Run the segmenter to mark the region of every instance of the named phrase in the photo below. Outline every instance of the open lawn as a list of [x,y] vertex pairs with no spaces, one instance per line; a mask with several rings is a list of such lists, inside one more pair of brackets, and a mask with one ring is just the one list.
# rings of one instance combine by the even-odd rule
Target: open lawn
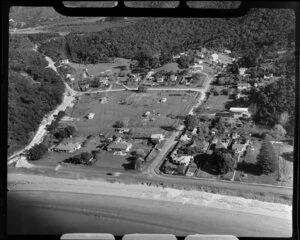
[[[71,114],[76,119],[74,122],[78,130],[77,134],[85,136],[96,133],[105,133],[114,131],[113,126],[116,121],[121,121],[128,120],[128,127],[133,128],[134,132],[140,128],[150,134],[164,132],[163,128],[179,123],[175,116],[185,116],[189,111],[196,100],[197,93],[176,92],[157,92],[139,93],[124,91],[122,92],[117,92],[94,94],[90,96],[83,95],[73,109],[68,109],[67,115]],[[85,116],[89,113],[95,113],[95,117],[92,119],[86,119]],[[107,96],[107,103],[101,104],[99,100],[100,98]],[[167,102],[159,102],[163,98],[167,98]],[[142,115],[147,112],[151,112],[148,117]]]
[[219,95],[215,96],[212,94],[204,104],[205,110],[203,114],[214,114],[221,111],[225,111],[226,109],[226,103],[229,101],[231,101],[227,95]]
[[82,72],[84,69],[88,69],[88,73],[92,75],[97,76],[101,74],[101,72],[111,74],[118,73],[120,72],[120,68],[121,66],[125,66],[129,67],[131,60],[119,58],[114,62],[108,63],[88,64],[79,64],[70,62],[68,65],[73,68],[78,72]]
[[178,68],[178,64],[176,63],[168,63],[160,67],[153,70],[154,72],[155,73],[160,71],[163,70],[167,72],[169,72],[173,71],[175,73],[179,70],[181,69]]

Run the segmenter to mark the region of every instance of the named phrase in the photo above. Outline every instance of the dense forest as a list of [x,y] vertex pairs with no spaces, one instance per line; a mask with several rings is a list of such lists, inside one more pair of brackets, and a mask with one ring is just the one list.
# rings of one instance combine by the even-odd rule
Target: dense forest
[[76,62],[82,62],[93,63],[105,61],[110,57],[138,58],[142,51],[147,58],[159,58],[161,64],[170,59],[171,55],[185,49],[192,48],[207,47],[216,49],[221,49],[228,48],[232,50],[233,54],[254,56],[255,58],[264,56],[279,49],[291,47],[295,37],[294,30],[294,17],[293,12],[286,10],[280,10],[258,9],[250,11],[245,17],[226,19],[213,19],[205,18],[201,19],[189,18],[169,18],[143,19],[136,23],[123,28],[113,29],[107,29],[101,32],[85,34],[70,34],[55,41],[46,42],[42,45],[42,49],[50,56],[56,58],[67,57]]
[[54,109],[55,106],[61,103],[64,90],[64,85],[59,76],[50,68],[46,68],[47,63],[43,56],[40,53],[33,51],[33,45],[25,35],[14,36],[10,36],[9,47],[9,65],[8,88],[8,145],[9,143],[8,154],[9,154],[26,144],[30,138],[31,133],[36,131],[44,115]]

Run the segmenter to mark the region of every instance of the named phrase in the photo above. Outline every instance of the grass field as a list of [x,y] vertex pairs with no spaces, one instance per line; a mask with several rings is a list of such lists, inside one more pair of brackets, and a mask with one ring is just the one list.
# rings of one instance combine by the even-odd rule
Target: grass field
[[[99,99],[106,95],[103,93],[90,96],[83,95],[76,105],[74,109],[68,109],[67,114],[77,119],[74,123],[78,130],[78,134],[85,136],[96,133],[105,133],[113,131],[113,126],[116,121],[130,120],[128,126],[135,129],[133,130],[142,130],[150,134],[155,133],[165,132],[161,127],[173,125],[179,120],[174,118],[179,115],[183,116],[188,113],[196,99],[197,93],[176,92],[176,94],[169,92],[161,92],[138,93],[123,91],[124,92],[107,93],[107,98],[108,102],[104,104],[99,103]],[[95,113],[95,117],[89,120],[84,117],[89,113]],[[152,114],[148,117],[144,117],[143,114],[148,111]],[[164,97],[168,100],[164,103],[158,101]]]
[[117,61],[109,63],[88,64],[79,64],[70,62],[68,65],[73,68],[78,72],[83,72],[81,71],[87,68],[88,69],[88,73],[92,75],[97,76],[101,74],[101,72],[111,73],[112,74],[117,73],[117,75],[120,71],[120,66],[125,66],[129,67],[131,60],[119,58],[118,57]]
[[231,101],[227,95],[219,95],[215,96],[211,95],[208,100],[204,103],[204,107],[206,108],[204,114],[214,114],[221,111],[225,111],[226,109],[226,102]]
[[168,63],[166,64],[161,67],[157,68],[153,70],[154,72],[155,73],[160,71],[163,70],[167,72],[169,72],[173,71],[174,73],[178,71],[179,70],[181,69],[178,68],[178,64],[176,63]]

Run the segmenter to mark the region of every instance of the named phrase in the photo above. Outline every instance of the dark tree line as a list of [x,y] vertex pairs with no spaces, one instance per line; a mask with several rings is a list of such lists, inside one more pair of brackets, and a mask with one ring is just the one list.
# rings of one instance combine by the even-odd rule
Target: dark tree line
[[26,36],[11,36],[10,40],[9,63],[8,90],[8,141],[9,146],[8,151],[13,151],[23,146],[28,142],[31,133],[35,132],[43,117],[47,113],[53,110],[55,106],[61,103],[65,85],[52,69],[46,67],[47,63],[41,54],[32,50],[33,45]]
[[286,10],[254,9],[243,17],[231,19],[216,19],[172,18],[142,19],[134,24],[122,28],[110,29],[106,29],[98,33],[80,34],[70,34],[59,39],[42,44],[42,49],[51,57],[67,56],[75,62],[82,62],[93,63],[106,61],[111,57],[121,57],[133,59],[139,59],[140,65],[152,67],[170,60],[172,54],[176,54],[183,50],[191,48],[198,48],[203,46],[220,50],[226,48],[232,49],[233,55],[247,55],[243,63],[252,65],[259,62],[261,58],[278,49],[291,47],[294,40],[294,16],[292,12]]

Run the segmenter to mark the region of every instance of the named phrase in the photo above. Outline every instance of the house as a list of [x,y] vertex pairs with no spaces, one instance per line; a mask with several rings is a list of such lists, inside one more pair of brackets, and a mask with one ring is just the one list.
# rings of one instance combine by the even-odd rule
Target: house
[[67,152],[71,153],[77,151],[75,150],[79,150],[82,146],[83,141],[84,143],[85,138],[79,137],[75,137],[77,138],[68,138],[63,140],[63,141],[56,145],[52,146],[48,149],[49,151],[62,152]]
[[234,152],[239,154],[244,152],[246,150],[246,146],[247,145],[243,144],[236,143],[232,145],[232,149]]
[[107,103],[107,97],[103,97],[99,99],[100,103],[102,104]]
[[233,139],[237,139],[239,136],[237,132],[233,132],[231,135],[232,140]]
[[171,58],[175,59],[179,59],[180,57],[180,55],[175,55]]
[[212,61],[214,62],[218,62],[219,58],[218,54],[214,53],[210,56],[212,57]]
[[248,83],[238,83],[237,85],[237,89],[241,90],[245,90],[250,88],[252,86]]
[[67,59],[63,59],[63,61],[62,59],[60,63],[63,64],[69,64],[69,60]]
[[75,152],[75,151],[80,149],[81,148],[81,144],[77,142],[75,143],[70,142],[68,143],[61,143],[51,149],[49,149],[50,151],[63,152],[71,152],[69,153]]
[[187,134],[185,134],[180,137],[180,141],[187,142],[188,142],[192,139],[188,137]]
[[197,133],[197,129],[198,131],[197,127],[195,127],[192,132],[192,135],[196,135]]
[[232,112],[234,116],[234,118],[238,118],[240,117],[249,116],[247,117],[251,116],[251,115],[248,110],[248,108],[241,108],[231,107],[230,110],[231,114]]
[[159,142],[163,140],[164,140],[164,135],[162,134],[153,134],[150,136],[151,140],[154,140],[155,142],[155,140]]
[[217,144],[219,140],[216,136],[214,136],[211,141],[211,144]]
[[224,53],[229,54],[231,54],[231,50],[229,50],[225,49],[224,52]]
[[196,58],[194,60],[195,65],[201,65],[203,62],[203,60]]
[[163,83],[164,81],[164,77],[162,76],[161,78],[160,76],[157,80],[158,83]]
[[215,147],[215,149],[223,148],[227,149],[230,141],[229,139],[223,139],[219,141],[218,141]]
[[177,80],[177,76],[173,74],[171,75],[170,76],[170,81],[175,82]]
[[107,146],[107,150],[110,151],[118,151],[129,152],[132,147],[132,144],[124,141],[118,141],[113,142]]
[[90,113],[87,115],[87,119],[93,119],[95,115],[95,113]]
[[163,103],[167,101],[167,97],[166,99],[165,97],[161,99],[162,104]]
[[203,71],[203,65],[196,64],[190,67],[192,69],[192,73],[196,72]]
[[146,76],[145,79],[150,79],[150,77],[155,73],[153,71],[149,71]]
[[119,133],[129,133],[130,131],[130,129],[128,128],[120,128],[119,131]]
[[193,156],[188,156],[182,155],[184,156],[179,156],[179,157],[177,156],[172,159],[173,162],[180,165],[188,166],[193,159]]
[[239,71],[239,75],[244,76],[245,76],[245,71],[246,73],[247,68],[239,68],[238,71]]
[[265,79],[269,79],[273,77],[273,76],[272,72],[270,75],[264,75],[263,79],[264,78]]
[[144,113],[143,116],[146,117],[150,116],[152,114],[148,111]]

